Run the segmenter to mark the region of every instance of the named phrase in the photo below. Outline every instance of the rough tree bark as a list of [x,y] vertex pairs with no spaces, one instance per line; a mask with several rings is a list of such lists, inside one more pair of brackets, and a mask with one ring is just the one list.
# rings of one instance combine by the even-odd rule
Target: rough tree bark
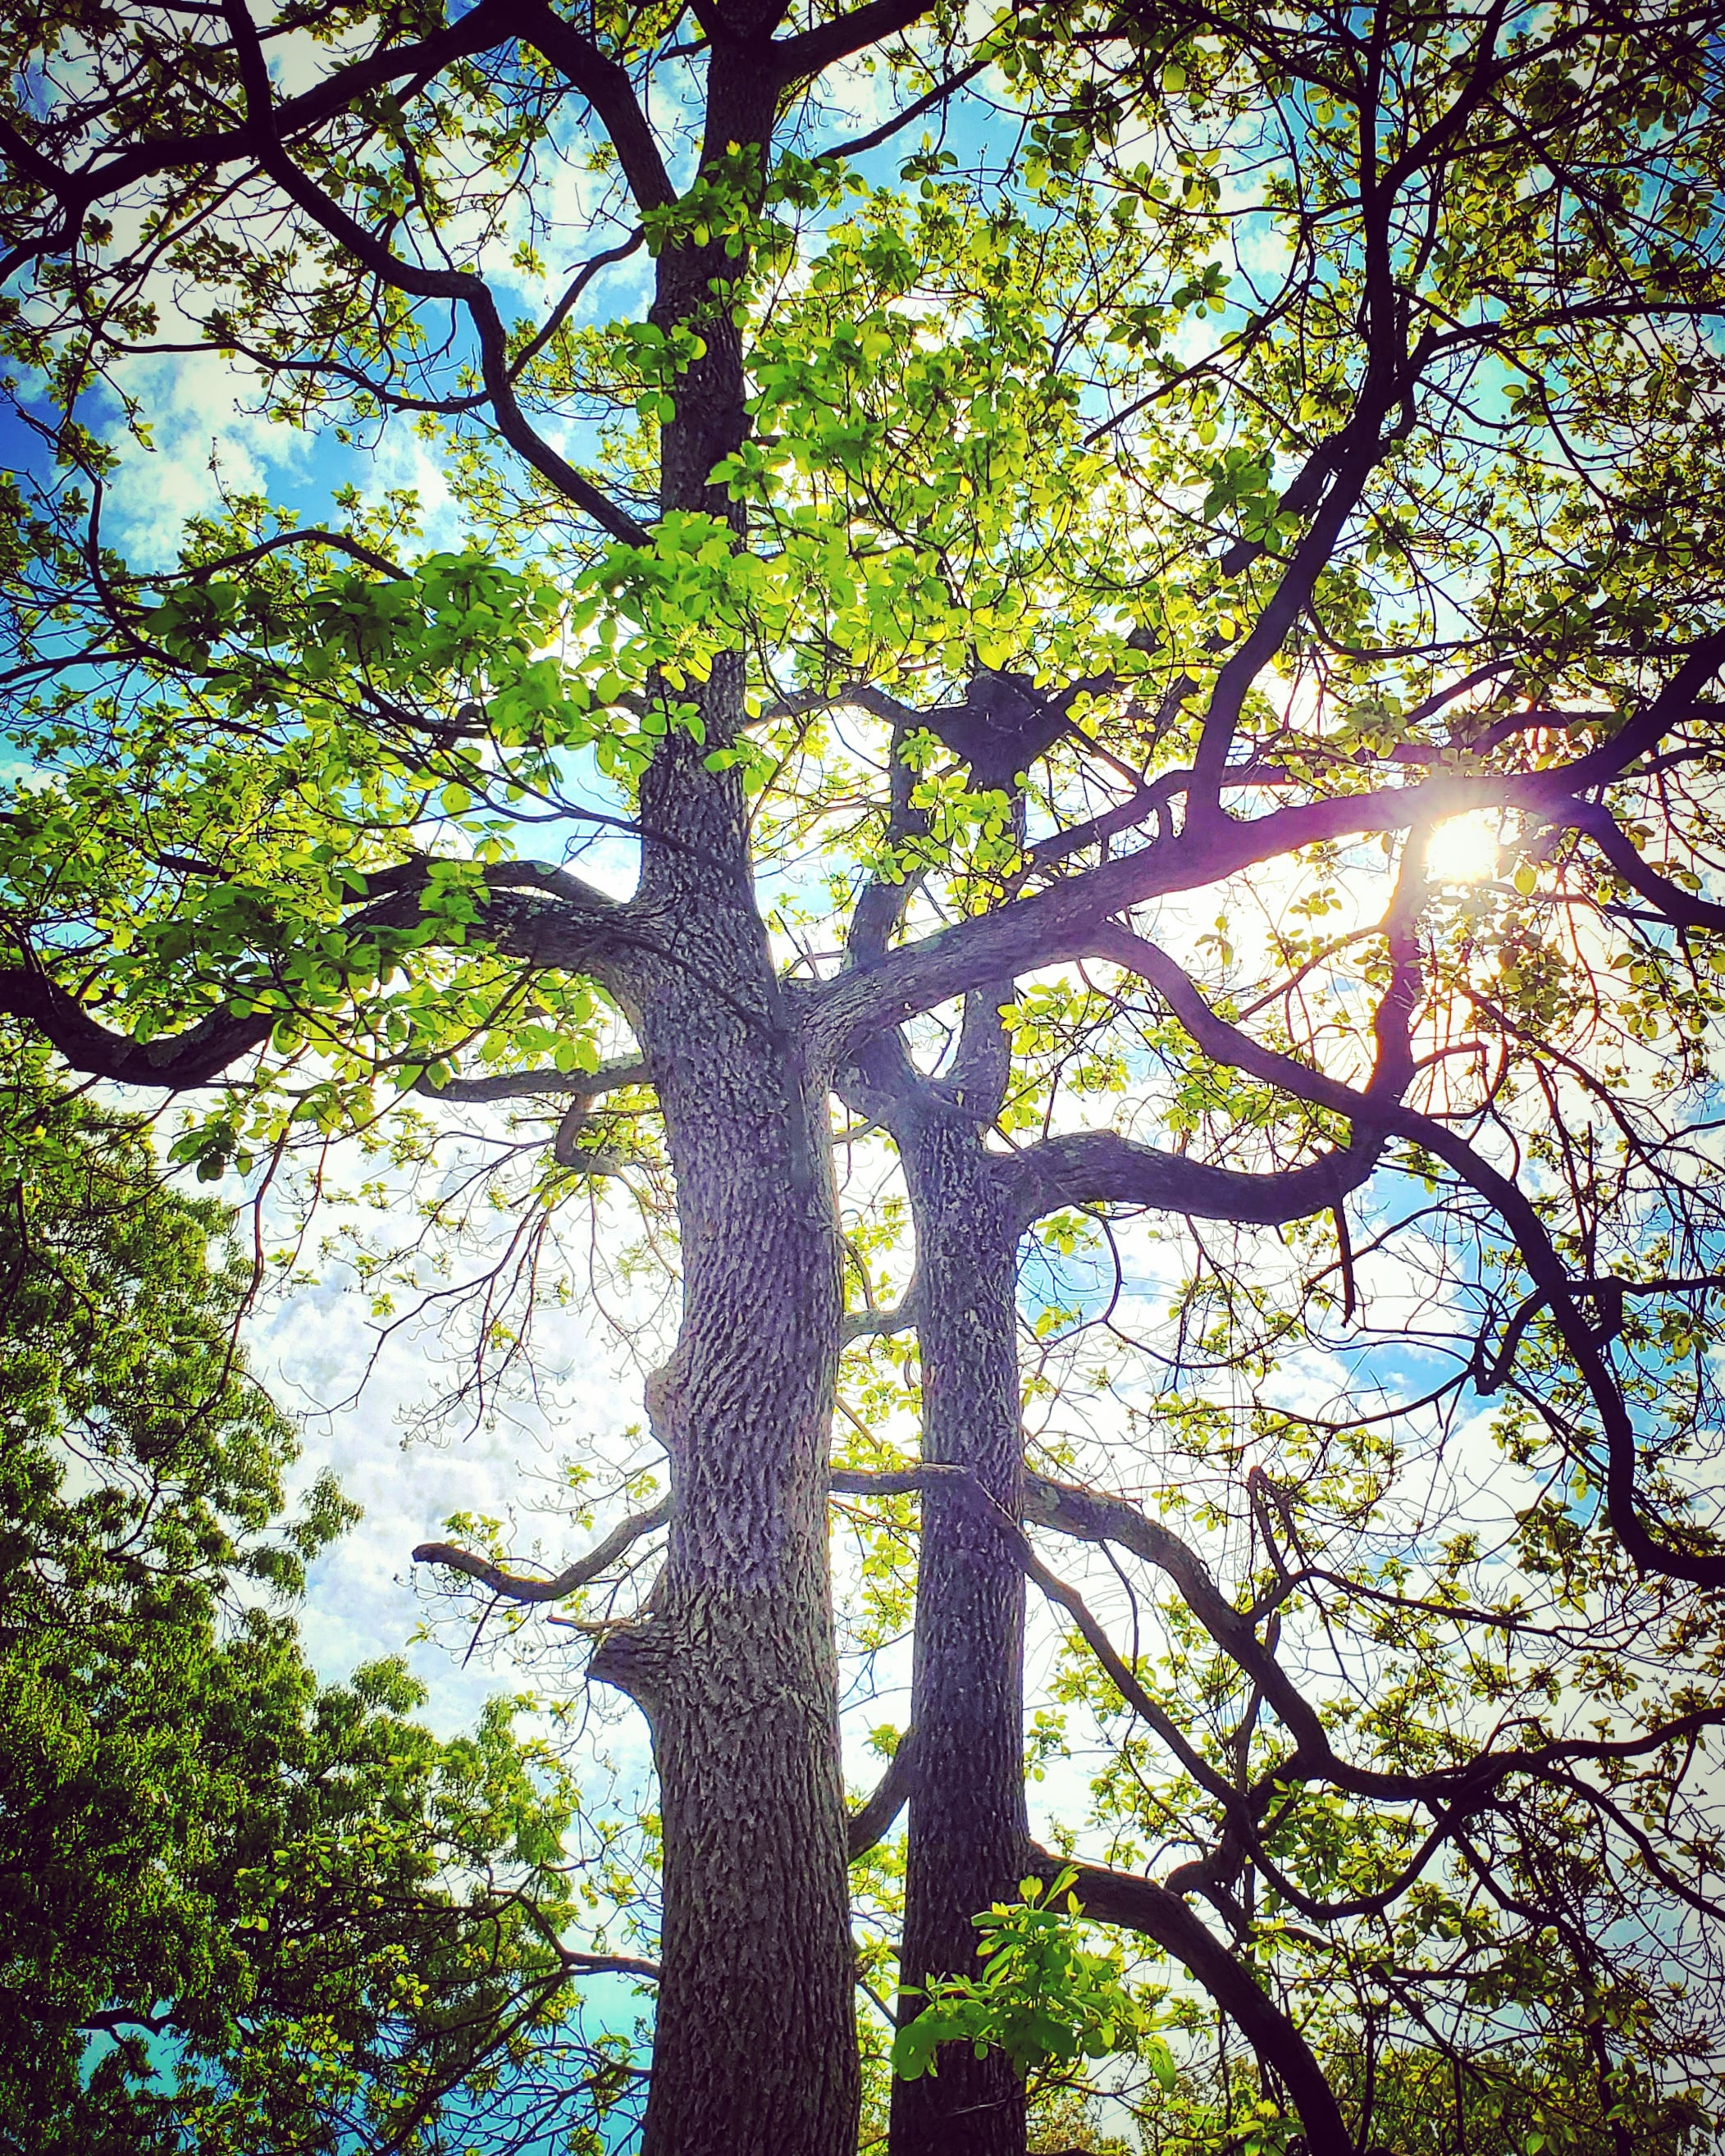
[[[901,1982],[920,1988],[932,1977],[976,1971],[975,1914],[1008,1894],[1022,1871],[1028,1832],[1023,1775],[1023,1572],[988,1507],[1019,1519],[1022,1505],[1022,1446],[1016,1337],[1016,1219],[982,1137],[999,1109],[1009,1064],[998,1008],[1010,988],[971,997],[955,1069],[939,1084],[918,1077],[896,1039],[869,1058],[865,1070],[901,1158],[915,1234],[924,1464],[966,1471],[962,1485],[923,1490],[914,1637],[911,1710],[916,1751],[909,1815]],[[893,2087],[891,2156],[1022,2156],[1026,2139],[1024,2091],[1003,2053],[951,2046],[941,2055],[937,2074]]]
[[[682,1322],[674,1356],[649,1387],[649,1408],[670,1466],[669,1547],[649,1614],[604,1643],[592,1672],[635,1697],[649,1721],[660,1784],[665,1907],[657,2036],[643,2145],[647,2156],[730,2156],[746,2148],[799,2156],[849,2156],[855,2148],[860,2085],[828,1560],[827,1466],[841,1301],[836,1206],[828,1155],[824,1084],[803,1071],[752,888],[745,800],[733,773],[712,773],[693,740],[672,733],[643,781],[644,851],[629,1014],[658,1093],[675,1173],[684,1275]],[[654,318],[664,328],[691,325],[706,347],[680,383],[662,443],[661,506],[726,517],[742,538],[742,515],[707,475],[745,434],[744,370],[727,293],[740,266],[718,246],[688,244],[660,254]],[[771,138],[776,89],[768,73],[728,49],[714,54],[703,158]],[[718,660],[700,696],[706,749],[734,741],[743,720],[743,664],[735,654]]]
[[[649,1389],[654,1424],[668,1454],[671,1495],[666,1562],[646,1619],[607,1640],[592,1673],[629,1691],[648,1715],[660,1780],[665,1894],[660,2017],[644,2147],[683,2155],[755,2147],[837,2153],[854,2147],[857,2074],[834,1665],[827,1573],[826,1461],[839,1297],[835,1213],[824,1151],[824,1101],[811,1099],[777,1017],[767,944],[744,884],[701,865],[680,880],[686,903],[674,962],[654,969],[634,1016],[658,1087],[676,1174],[685,1303],[676,1352]],[[689,968],[725,985],[736,1009],[689,994]]]

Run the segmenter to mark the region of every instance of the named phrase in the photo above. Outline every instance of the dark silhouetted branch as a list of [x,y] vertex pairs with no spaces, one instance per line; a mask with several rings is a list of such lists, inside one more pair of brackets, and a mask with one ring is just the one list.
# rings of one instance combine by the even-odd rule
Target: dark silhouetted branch
[[886,1835],[913,1793],[915,1778],[914,1732],[909,1732],[901,1740],[879,1784],[866,1801],[850,1815],[848,1824],[848,1854],[853,1862],[875,1845]]
[[1568,1354],[1586,1384],[1599,1415],[1606,1455],[1605,1502],[1613,1532],[1630,1560],[1645,1569],[1710,1587],[1725,1586],[1725,1555],[1681,1548],[1656,1537],[1639,1515],[1637,1485],[1638,1448],[1635,1426],[1594,1328],[1580,1313],[1567,1269],[1529,1198],[1449,1126],[1392,1101],[1371,1103],[1367,1096],[1259,1044],[1217,1015],[1174,959],[1129,930],[1111,922],[1097,930],[1092,951],[1132,969],[1150,982],[1205,1055],[1343,1115],[1364,1113],[1440,1159],[1491,1204],[1517,1245],[1535,1287],[1545,1297]]
[[1184,1965],[1281,2081],[1300,2116],[1312,2156],[1354,2156],[1355,2146],[1333,2092],[1298,2027],[1265,1991],[1238,1958],[1204,1926],[1183,1899],[1147,1879],[1087,1864],[1076,1864],[1033,1845],[1029,1865],[1035,1874],[1049,1883],[1070,1868],[1077,1873],[1073,1889],[1091,1920],[1125,1927],[1149,1939]]
[[651,1507],[625,1517],[588,1554],[548,1578],[536,1580],[514,1572],[457,1546],[441,1543],[423,1543],[412,1551],[413,1562],[438,1565],[476,1580],[501,1599],[531,1605],[562,1599],[602,1574],[642,1537],[665,1525],[670,1513],[668,1496]]

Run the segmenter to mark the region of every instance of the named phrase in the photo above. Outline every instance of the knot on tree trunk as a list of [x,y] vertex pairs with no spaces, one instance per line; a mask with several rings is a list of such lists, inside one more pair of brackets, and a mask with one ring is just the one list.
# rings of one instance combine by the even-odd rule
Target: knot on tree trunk
[[677,1653],[670,1627],[663,1615],[646,1612],[608,1628],[589,1661],[588,1677],[624,1692],[641,1709],[651,1728],[655,1728]]

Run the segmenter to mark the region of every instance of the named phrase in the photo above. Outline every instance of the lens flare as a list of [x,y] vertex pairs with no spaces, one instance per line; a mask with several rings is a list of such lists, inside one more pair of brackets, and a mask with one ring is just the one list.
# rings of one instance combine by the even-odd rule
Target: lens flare
[[1443,883],[1471,883],[1485,880],[1497,874],[1502,843],[1496,819],[1475,812],[1444,820],[1433,828],[1426,849],[1426,866],[1432,879]]

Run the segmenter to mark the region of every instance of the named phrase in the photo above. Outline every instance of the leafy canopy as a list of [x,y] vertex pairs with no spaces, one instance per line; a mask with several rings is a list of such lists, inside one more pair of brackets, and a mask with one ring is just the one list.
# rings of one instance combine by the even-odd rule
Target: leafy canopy
[[358,1516],[326,1475],[285,1518],[283,1476],[299,1449],[295,1430],[259,1389],[235,1336],[254,1283],[222,1207],[186,1199],[161,1181],[145,1129],[58,1091],[35,1057],[12,1048],[0,1101],[0,1355],[7,1372],[0,1414],[0,1872],[9,1881],[0,1960],[0,2144],[21,2149],[247,2153],[416,2143],[440,2115],[458,2119],[561,2062],[572,2118],[598,2117],[625,2086],[626,2046],[581,2041],[561,1938],[576,1908],[565,1842],[577,1794],[554,1756],[516,1733],[520,1700],[493,1700],[473,1735],[444,1742],[412,1718],[425,1693],[398,1661],[364,1666],[344,1685],[320,1685],[282,1606],[303,1589],[305,1564]]

